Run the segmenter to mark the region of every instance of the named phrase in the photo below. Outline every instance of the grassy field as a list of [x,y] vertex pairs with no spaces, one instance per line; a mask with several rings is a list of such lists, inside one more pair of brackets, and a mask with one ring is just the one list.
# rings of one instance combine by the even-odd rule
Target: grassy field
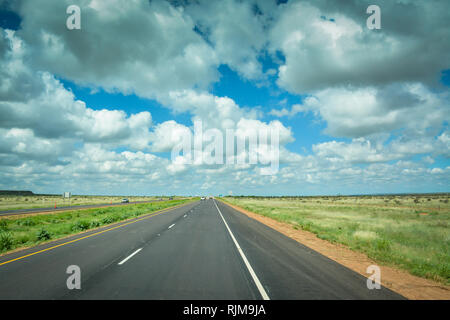
[[[140,196],[93,196],[73,195],[70,199],[63,199],[61,195],[45,195],[18,196],[12,195],[0,195],[0,211],[7,210],[37,208],[54,207],[56,202],[56,207],[67,206],[88,205],[99,204],[120,203],[123,198],[128,198],[130,202],[143,201],[149,201],[159,199],[161,197],[151,196],[146,197]],[[168,199],[166,196],[164,200]]]
[[193,201],[193,199],[179,199],[177,200],[164,201],[153,203],[137,204],[133,204],[125,206],[100,208],[80,210],[74,210],[55,213],[16,217],[5,217],[0,219],[0,254],[17,248],[35,245],[52,239],[56,239],[82,231],[94,228],[135,217],[158,210]]
[[306,230],[315,233],[319,238],[346,245],[353,250],[364,252],[371,258],[385,264],[402,268],[415,275],[435,280],[450,285],[450,214],[449,195],[438,195],[406,196],[326,197],[281,198],[261,198],[227,197],[224,200],[248,210],[277,220],[291,224],[293,228]]

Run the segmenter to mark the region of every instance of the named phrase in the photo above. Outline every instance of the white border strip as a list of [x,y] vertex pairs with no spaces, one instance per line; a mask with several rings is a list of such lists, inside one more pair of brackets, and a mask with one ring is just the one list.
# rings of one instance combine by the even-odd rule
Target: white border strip
[[122,265],[124,263],[140,251],[143,249],[141,248],[138,249],[126,258],[120,262],[119,261],[118,265]]
[[215,200],[213,200],[216,207],[228,231],[244,262],[247,268],[261,295],[264,301],[265,300],[270,300],[270,299],[261,283],[258,278],[252,267],[246,257],[243,251],[239,245],[228,225],[223,216],[220,210],[217,205]]

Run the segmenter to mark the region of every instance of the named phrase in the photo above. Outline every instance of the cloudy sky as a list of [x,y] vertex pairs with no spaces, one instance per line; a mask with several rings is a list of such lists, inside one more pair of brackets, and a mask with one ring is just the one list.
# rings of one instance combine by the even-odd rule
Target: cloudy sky
[[[254,1],[60,0],[0,1],[0,189],[31,190],[36,193],[115,194],[121,195],[200,194],[230,194],[291,195],[438,192],[450,192],[450,95],[450,4],[449,0],[329,1]],[[195,120],[201,120],[204,129],[233,130],[237,135],[260,128],[277,128],[280,133],[280,169],[275,175],[261,175],[264,165],[211,165],[171,160],[170,152],[192,128]],[[381,30],[371,30],[366,27],[367,7],[376,3],[381,9]],[[66,8],[73,3],[81,8],[81,30],[68,30]]]

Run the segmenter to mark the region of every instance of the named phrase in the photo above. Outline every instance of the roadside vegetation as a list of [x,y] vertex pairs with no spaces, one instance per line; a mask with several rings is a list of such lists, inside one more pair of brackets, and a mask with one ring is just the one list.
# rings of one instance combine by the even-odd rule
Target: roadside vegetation
[[300,229],[312,232],[320,238],[331,242],[343,244],[354,250],[363,252],[376,261],[388,265],[399,267],[415,275],[435,280],[450,285],[450,215],[449,194],[436,194],[434,195],[375,196],[347,197],[300,197],[272,198],[250,197],[227,197],[223,200],[252,212],[291,224],[296,229]]
[[99,208],[66,211],[47,214],[40,214],[16,217],[12,216],[0,218],[0,254],[18,248],[32,246],[46,241],[60,238],[83,231],[107,225],[116,222],[136,217],[166,208],[193,201],[195,199],[178,199],[176,200],[164,201],[152,203],[134,204],[124,206]]
[[[99,196],[73,195],[70,199],[65,199],[60,195],[0,195],[0,211],[9,210],[54,207],[56,203],[56,207],[86,205],[120,203],[123,198],[128,198],[130,202],[145,201],[152,201],[161,199],[168,200],[167,196],[162,197],[154,196]],[[173,198],[177,200],[177,197]]]

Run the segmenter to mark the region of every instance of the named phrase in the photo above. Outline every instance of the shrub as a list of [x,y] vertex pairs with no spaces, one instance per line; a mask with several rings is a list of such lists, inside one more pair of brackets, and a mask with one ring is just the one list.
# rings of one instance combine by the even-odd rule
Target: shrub
[[100,215],[106,213],[106,210],[102,209],[100,209],[95,211],[91,214],[94,216]]
[[0,232],[0,251],[7,250],[11,249],[13,244],[13,239],[11,234],[6,232],[2,232],[1,234]]
[[376,240],[375,244],[376,248],[377,249],[381,251],[390,251],[391,247],[390,245],[390,241],[383,239],[378,239],[380,240]]
[[37,235],[37,239],[40,240],[47,240],[51,238],[51,234],[45,229],[41,229],[38,233]]
[[1,221],[0,219],[0,230],[2,230],[7,231],[8,229],[8,223],[6,219],[2,219]]
[[129,218],[129,215],[127,214],[123,214],[120,216],[120,220],[124,220]]
[[81,230],[85,230],[89,229],[90,225],[88,221],[83,220],[79,220],[74,224],[72,226],[72,230],[74,231]]
[[101,220],[102,224],[109,224],[113,222],[114,222],[113,218],[109,217],[105,217]]
[[309,222],[302,224],[301,227],[303,230],[312,232],[312,224]]
[[115,222],[121,220],[121,216],[120,216],[116,214],[110,216],[113,222]]
[[101,225],[100,221],[92,221],[90,225],[91,228],[95,228],[100,226]]
[[23,226],[32,226],[36,225],[36,222],[33,220],[29,219],[26,219],[22,220],[18,220],[17,223],[18,225]]

